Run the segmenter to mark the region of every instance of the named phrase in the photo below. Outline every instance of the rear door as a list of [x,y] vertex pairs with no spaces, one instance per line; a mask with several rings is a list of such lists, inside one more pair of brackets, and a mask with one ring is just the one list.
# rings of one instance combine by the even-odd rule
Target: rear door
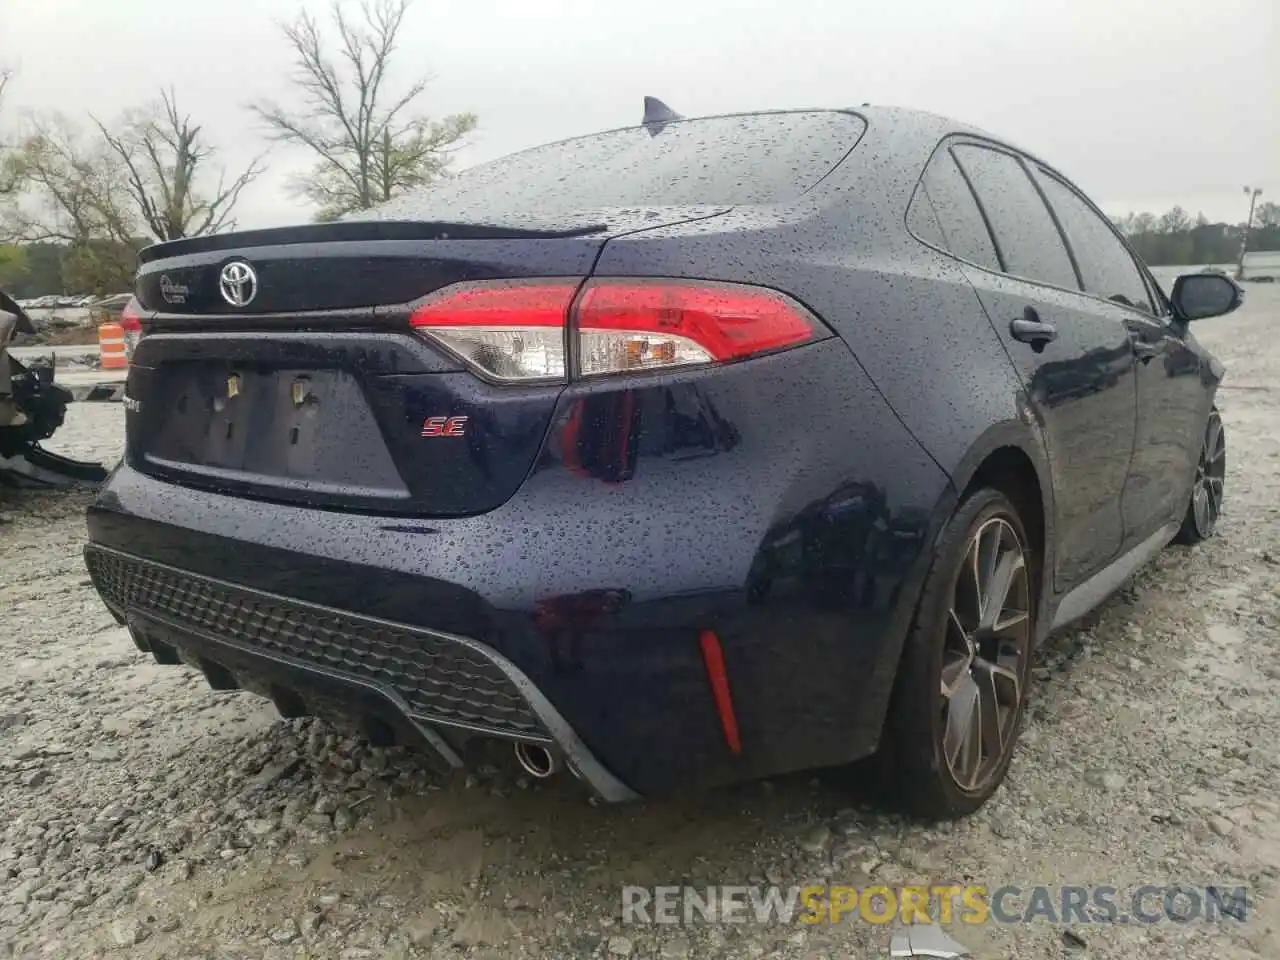
[[[1019,156],[986,143],[957,139],[938,151],[926,172],[925,186],[951,250],[967,262],[965,270],[1021,377],[1031,409],[1043,430],[1052,471],[1056,542],[1054,585],[1061,592],[1082,581],[1117,555],[1123,542],[1122,499],[1135,430],[1136,398],[1133,351],[1119,311],[1081,292],[1075,265],[1050,212]],[[974,219],[983,222],[987,236],[973,233]]]
[[1070,185],[1050,171],[1036,165],[1033,171],[1065,232],[1079,266],[1085,289],[1104,303],[1100,308],[1112,310],[1128,331],[1137,354],[1137,419],[1134,449],[1122,504],[1127,543],[1138,543],[1184,512],[1200,448],[1200,439],[1212,397],[1200,375],[1200,357],[1173,323],[1162,302],[1154,301],[1144,277],[1133,256],[1107,220]]

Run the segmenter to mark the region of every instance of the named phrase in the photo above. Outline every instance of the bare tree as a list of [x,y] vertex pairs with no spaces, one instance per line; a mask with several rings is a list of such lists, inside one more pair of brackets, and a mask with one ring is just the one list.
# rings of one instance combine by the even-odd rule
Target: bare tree
[[[13,78],[13,72],[6,68],[0,66],[0,107],[3,107],[3,104],[6,90]],[[0,146],[3,146],[3,142],[0,140]]]
[[1181,206],[1176,205],[1158,218],[1157,229],[1164,233],[1186,233],[1192,225],[1192,219]]
[[295,189],[320,207],[319,219],[332,219],[350,211],[366,209],[408,189],[429,183],[446,171],[453,149],[478,123],[474,113],[453,114],[435,122],[413,113],[411,108],[425,90],[429,77],[420,77],[397,95],[387,91],[388,75],[410,0],[361,0],[362,24],[352,23],[341,0],[333,0],[332,19],[336,34],[336,52],[329,51],[320,23],[306,11],[282,29],[294,53],[296,72],[294,82],[304,101],[297,111],[267,100],[250,107],[265,124],[273,140],[307,147],[320,158],[312,175],[295,179]]
[[137,224],[123,201],[125,181],[119,159],[101,145],[85,139],[78,128],[63,115],[31,118],[31,132],[17,147],[11,160],[23,187],[16,219],[23,240],[81,242],[93,239],[132,240]]
[[120,133],[113,133],[103,122],[93,119],[104,140],[123,166],[126,192],[146,228],[161,242],[234,229],[233,212],[243,189],[263,171],[259,157],[228,184],[225,169],[219,172],[215,188],[202,190],[201,176],[215,152],[202,136],[203,126],[193,124],[190,116],[180,112],[173,90],[162,92],[160,102],[127,116]]
[[[9,154],[6,142],[0,139],[0,198],[4,198],[16,191],[18,183],[16,166]],[[2,108],[6,89],[13,77],[12,71],[0,67],[0,106]],[[3,236],[3,230],[0,230],[0,236]]]
[[10,159],[19,183],[18,199],[10,205],[10,233],[24,241],[53,241],[68,244],[63,268],[64,281],[78,289],[105,294],[130,287],[139,246],[136,219],[126,203],[125,176],[117,157],[100,142],[84,138],[77,126],[63,116],[32,117],[30,132],[18,145]]
[[1147,212],[1136,214],[1132,226],[1132,232],[1135,234],[1146,234],[1154,232],[1157,227],[1157,220],[1154,214]]
[[1136,217],[1132,211],[1122,216],[1111,216],[1111,221],[1122,234],[1131,235],[1135,232],[1134,225]]

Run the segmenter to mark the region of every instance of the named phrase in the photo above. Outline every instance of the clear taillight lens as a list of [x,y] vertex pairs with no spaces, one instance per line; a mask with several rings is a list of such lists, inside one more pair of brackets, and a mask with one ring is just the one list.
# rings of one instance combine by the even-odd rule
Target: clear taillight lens
[[520,282],[516,283],[496,282],[464,283],[445,288],[418,307],[411,316],[411,325],[417,330],[432,337],[473,366],[495,379],[517,381],[563,379],[566,374],[566,331],[570,305],[581,281]]
[[640,331],[579,329],[580,371],[585,376],[712,362],[716,358],[696,342],[682,336],[653,334]]
[[504,381],[565,379],[569,372],[566,344],[575,344],[578,374],[589,377],[732,361],[809,342],[820,336],[821,326],[799,303],[774,290],[744,285],[670,280],[592,279],[584,284],[579,280],[464,283],[441,290],[418,307],[410,318],[413,328],[435,339],[485,375]]

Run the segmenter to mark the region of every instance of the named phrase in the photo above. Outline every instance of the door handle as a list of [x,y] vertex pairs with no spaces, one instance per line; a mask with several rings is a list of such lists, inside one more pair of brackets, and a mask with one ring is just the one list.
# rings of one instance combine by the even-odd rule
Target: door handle
[[1024,311],[1023,316],[1012,320],[1010,324],[1010,334],[1016,340],[1031,345],[1033,350],[1038,353],[1042,351],[1047,344],[1056,340],[1058,336],[1057,328],[1052,324],[1041,321],[1037,312],[1033,307],[1027,306]]
[[1132,347],[1137,357],[1146,363],[1162,353],[1162,347],[1158,344],[1151,343],[1135,336],[1132,340]]

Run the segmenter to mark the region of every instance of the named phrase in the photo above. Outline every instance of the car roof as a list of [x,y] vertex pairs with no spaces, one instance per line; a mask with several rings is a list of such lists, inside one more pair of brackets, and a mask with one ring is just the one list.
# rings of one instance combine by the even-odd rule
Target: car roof
[[[1049,166],[1032,151],[1005,137],[969,123],[921,109],[889,105],[863,104],[855,106],[815,106],[779,109],[764,109],[684,117],[667,123],[679,123],[721,118],[795,113],[836,112],[849,113],[860,117],[868,124],[866,135],[875,140],[884,137],[894,137],[908,140],[927,157],[941,138],[948,136],[969,136],[999,144]],[[642,122],[633,125],[582,135],[586,137],[644,126]]]
[[[817,106],[733,111],[725,113],[685,116],[663,121],[662,126],[682,124],[723,118],[830,112],[854,114],[867,122],[869,129],[877,129],[878,134],[892,129],[899,135],[905,135],[934,144],[942,137],[951,134],[969,135],[1003,144],[1020,152],[1029,153],[1006,139],[974,126],[940,115],[917,109],[883,105],[863,104],[859,106]],[[526,152],[619,132],[643,128],[647,125],[643,121],[637,123],[597,130],[532,145],[487,162],[492,163]]]

